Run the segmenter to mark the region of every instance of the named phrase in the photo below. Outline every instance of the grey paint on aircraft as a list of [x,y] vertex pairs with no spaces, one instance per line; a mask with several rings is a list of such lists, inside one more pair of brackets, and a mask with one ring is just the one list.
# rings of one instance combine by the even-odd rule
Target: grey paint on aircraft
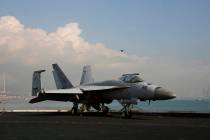
[[[30,103],[34,103],[46,100],[67,101],[71,101],[75,103],[81,103],[85,104],[89,106],[93,106],[95,109],[100,110],[100,104],[110,103],[114,100],[118,100],[122,104],[124,100],[128,105],[136,102],[138,100],[144,101],[147,100],[163,100],[172,99],[176,97],[176,95],[170,91],[163,88],[159,86],[148,83],[141,79],[137,73],[133,74],[124,74],[117,80],[107,80],[99,82],[92,82],[93,78],[92,78],[90,66],[83,67],[83,72],[81,80],[81,85],[74,87],[57,64],[53,64],[53,73],[55,80],[58,89],[52,91],[52,93],[39,92],[39,96],[31,100]],[[41,72],[34,72],[35,80],[33,77],[33,87],[38,87],[38,89],[41,89],[41,83],[35,79],[40,79]],[[37,90],[32,90],[32,94],[35,95],[35,91],[37,92]],[[60,90],[62,86],[62,93]],[[71,92],[74,91],[74,93]]]

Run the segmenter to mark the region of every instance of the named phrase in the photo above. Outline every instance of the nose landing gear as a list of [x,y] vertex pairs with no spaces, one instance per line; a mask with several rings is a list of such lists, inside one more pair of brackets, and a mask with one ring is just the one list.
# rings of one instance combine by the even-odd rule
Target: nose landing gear
[[133,105],[129,104],[125,104],[121,105],[124,107],[121,109],[123,119],[124,118],[131,118],[132,117],[132,113],[131,109],[133,108]]

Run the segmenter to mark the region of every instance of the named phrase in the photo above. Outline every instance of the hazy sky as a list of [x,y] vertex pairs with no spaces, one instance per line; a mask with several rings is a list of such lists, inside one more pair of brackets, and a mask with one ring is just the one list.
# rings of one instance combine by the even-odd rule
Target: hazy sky
[[[80,79],[81,69],[84,64],[91,64],[93,68],[93,75],[97,80],[112,79],[116,78],[124,72],[140,72],[145,80],[148,80],[171,89],[177,93],[178,98],[186,97],[184,98],[201,97],[203,89],[210,86],[210,8],[210,0],[107,0],[99,0],[85,1],[77,0],[73,1],[69,0],[38,0],[34,1],[30,0],[1,0],[0,9],[0,73],[6,72],[8,80],[7,81],[8,90],[22,94],[31,89],[31,77],[33,70],[43,68],[49,70],[43,76],[43,80],[45,87],[54,89],[51,72],[51,63],[56,63],[60,64],[69,77],[76,85]],[[125,50],[125,54],[120,53],[121,48]]]

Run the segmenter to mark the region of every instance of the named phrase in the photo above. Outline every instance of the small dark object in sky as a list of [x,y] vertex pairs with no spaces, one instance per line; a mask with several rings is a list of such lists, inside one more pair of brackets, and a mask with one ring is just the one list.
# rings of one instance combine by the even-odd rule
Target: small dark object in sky
[[122,52],[124,52],[124,50],[119,50]]

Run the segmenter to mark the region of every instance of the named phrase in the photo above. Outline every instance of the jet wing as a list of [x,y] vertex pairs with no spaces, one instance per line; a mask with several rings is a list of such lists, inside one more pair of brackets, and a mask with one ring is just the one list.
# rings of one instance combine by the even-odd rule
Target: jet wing
[[98,91],[112,90],[121,89],[129,88],[131,86],[99,86],[93,85],[89,85],[87,86],[79,86],[80,89],[85,92]]
[[60,94],[58,93],[67,94],[83,94],[83,92],[99,91],[112,90],[118,89],[122,89],[129,88],[129,86],[100,86],[92,85],[89,85],[85,86],[80,86],[75,88],[65,89],[48,90],[44,91],[44,93],[54,94],[57,93]]
[[67,94],[83,94],[83,92],[78,88],[71,88],[69,89],[61,89],[51,90],[47,90],[43,92],[46,93],[50,93],[48,94],[52,93],[53,94],[57,93],[60,94],[58,93]]
[[29,103],[35,103],[47,100],[62,101],[73,101],[78,100],[78,95],[84,94],[86,92],[91,93],[91,92],[99,94],[103,92],[104,91],[111,91],[123,89],[129,88],[129,86],[99,86],[89,85],[87,86],[80,86],[75,88],[65,89],[47,90],[41,92],[37,97],[30,100]]

